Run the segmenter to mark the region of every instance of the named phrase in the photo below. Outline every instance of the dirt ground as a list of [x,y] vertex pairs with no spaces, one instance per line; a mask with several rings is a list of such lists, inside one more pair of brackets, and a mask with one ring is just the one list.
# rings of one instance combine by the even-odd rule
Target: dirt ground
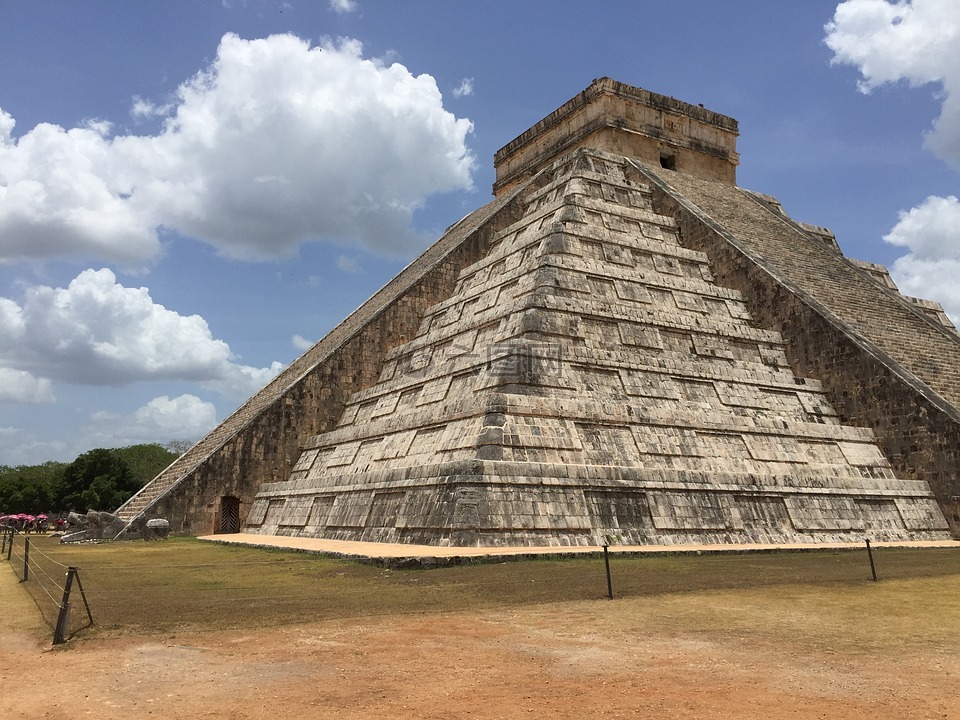
[[50,649],[47,627],[38,625],[10,582],[0,583],[0,718],[94,717],[102,720],[148,718],[271,718],[595,718],[959,718],[960,651],[955,648],[905,645],[895,653],[853,649],[843,651],[813,642],[783,644],[775,637],[666,627],[651,632],[647,623],[629,621],[634,612],[638,619],[653,600],[588,601],[460,614],[391,616],[372,619],[327,621],[279,628],[134,637],[103,631],[74,639],[63,649]]

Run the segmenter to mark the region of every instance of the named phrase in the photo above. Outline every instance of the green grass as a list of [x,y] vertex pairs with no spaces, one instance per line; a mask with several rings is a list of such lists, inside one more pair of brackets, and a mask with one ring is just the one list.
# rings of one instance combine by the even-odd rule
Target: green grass
[[[166,632],[181,628],[214,629],[284,625],[315,620],[415,613],[475,611],[497,608],[601,600],[607,595],[603,558],[521,561],[420,570],[392,570],[311,554],[222,545],[182,537],[154,543],[135,542],[61,546],[54,538],[33,537],[31,559],[39,567],[25,586],[52,625],[64,566],[77,566],[99,632]],[[618,611],[614,616],[638,629],[663,621],[667,611],[675,622],[690,623],[705,630],[716,627],[748,634],[764,627],[771,633],[812,622],[818,614],[828,613],[817,633],[850,632],[854,641],[866,645],[889,631],[894,617],[900,636],[932,637],[942,633],[945,621],[960,627],[960,549],[875,549],[880,583],[873,583],[864,550],[791,553],[610,557],[616,598],[637,600],[645,607],[640,617]],[[71,628],[76,630],[85,619],[80,598],[74,593]],[[19,575],[16,556],[3,572]]]

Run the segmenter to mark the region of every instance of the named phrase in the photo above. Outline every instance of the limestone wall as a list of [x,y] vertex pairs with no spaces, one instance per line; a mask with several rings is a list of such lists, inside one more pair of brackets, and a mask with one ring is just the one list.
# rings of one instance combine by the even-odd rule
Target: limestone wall
[[[661,179],[647,167],[645,174],[656,183],[655,207],[678,220],[683,245],[706,253],[719,283],[741,291],[751,313],[760,325],[783,334],[788,359],[797,374],[819,378],[842,422],[871,428],[898,477],[926,481],[934,493],[955,536],[960,530],[960,432],[960,414],[955,403],[960,393],[960,345],[949,330],[939,326],[877,283],[870,289],[867,277],[859,285],[855,266],[833,252],[833,262],[825,262],[813,247],[824,245],[811,236],[809,245],[782,225],[757,223],[751,215],[759,205],[732,187],[721,198],[712,188],[665,172]],[[750,233],[743,228],[750,221]]]

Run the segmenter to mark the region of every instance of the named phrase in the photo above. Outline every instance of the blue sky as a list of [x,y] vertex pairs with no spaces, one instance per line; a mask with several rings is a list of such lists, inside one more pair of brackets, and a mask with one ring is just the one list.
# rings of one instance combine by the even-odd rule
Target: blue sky
[[776,195],[794,218],[833,229],[846,255],[890,266],[904,293],[939,299],[955,318],[960,316],[960,205],[956,199],[960,151],[960,4],[954,0],[736,1],[707,0],[576,2],[557,0],[439,2],[210,0],[44,2],[0,1],[0,465],[70,459],[87,449],[200,437],[398,272],[449,225],[491,199],[494,151],[603,75],[734,116],[741,123],[739,185]]

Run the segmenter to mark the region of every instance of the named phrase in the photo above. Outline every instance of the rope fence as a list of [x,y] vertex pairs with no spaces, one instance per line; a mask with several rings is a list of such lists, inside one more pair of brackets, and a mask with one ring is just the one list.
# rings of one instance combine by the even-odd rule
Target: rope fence
[[[91,610],[79,574],[79,568],[63,564],[43,551],[36,542],[31,543],[31,535],[18,532],[15,528],[4,528],[0,545],[0,556],[6,560],[13,571],[18,574],[21,583],[35,601],[43,619],[53,630],[53,644],[61,644],[81,630],[94,624]],[[71,621],[71,608],[77,593],[81,598],[86,614],[87,623],[83,624],[76,620]]]
[[[960,572],[960,554],[954,549],[902,550],[890,549],[828,552],[637,556],[613,553],[528,561],[503,561],[448,566],[437,569],[392,569],[314,554],[257,549],[241,549],[184,539],[160,543],[129,542],[66,546],[47,536],[28,537],[16,532],[4,532],[1,555],[36,602],[59,644],[93,623],[93,607],[100,628],[215,628],[266,626],[316,619],[455,611],[528,604],[625,598],[702,591],[812,584],[851,588],[859,594],[880,577],[889,580],[928,577]],[[84,564],[82,581],[77,565]]]

